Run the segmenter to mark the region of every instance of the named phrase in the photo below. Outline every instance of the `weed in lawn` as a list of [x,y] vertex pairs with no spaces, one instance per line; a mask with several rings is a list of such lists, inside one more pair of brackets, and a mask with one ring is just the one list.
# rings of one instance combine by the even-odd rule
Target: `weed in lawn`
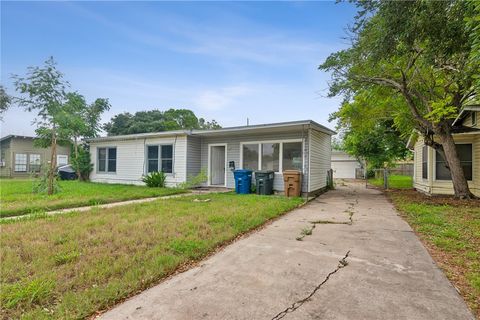
[[80,253],[76,251],[70,251],[68,252],[62,252],[54,255],[53,258],[54,261],[57,266],[65,264],[73,261],[80,257]]

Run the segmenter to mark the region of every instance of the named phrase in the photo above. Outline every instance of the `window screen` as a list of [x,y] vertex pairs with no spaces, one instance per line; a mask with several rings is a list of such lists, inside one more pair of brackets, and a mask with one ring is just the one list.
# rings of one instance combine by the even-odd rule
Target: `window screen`
[[173,145],[157,145],[153,146],[147,146],[147,172],[162,171],[165,173],[173,173]]
[[257,144],[244,144],[243,147],[243,169],[258,170],[259,168],[259,145]]
[[108,172],[116,172],[117,150],[116,148],[108,148],[108,164],[107,168]]
[[422,178],[424,179],[428,179],[428,148],[425,144],[422,149]]
[[162,145],[161,148],[161,171],[165,172],[166,173],[172,173],[173,171],[173,145]]
[[101,172],[105,172],[106,170],[106,148],[99,148],[98,151],[98,171]]
[[149,173],[151,172],[158,171],[158,167],[159,159],[158,161],[159,147],[157,146],[148,146],[147,149],[147,172]]
[[276,172],[280,171],[279,170],[279,164],[280,144],[278,143],[264,143],[261,145],[262,149],[262,170],[272,170]]
[[29,157],[29,171],[32,172],[40,172],[41,165],[41,161],[40,154],[30,154]]
[[17,172],[26,172],[27,170],[27,154],[15,154],[15,162],[14,171]]
[[[472,170],[472,144],[457,144],[456,147],[457,151],[465,176],[467,180],[472,180],[473,171]],[[436,153],[436,180],[451,180],[451,176],[450,171],[447,167],[445,159],[441,155],[437,150]]]
[[302,151],[302,142],[292,142],[290,143],[283,143],[283,154],[282,158],[283,164],[283,170],[289,170],[293,169],[301,171],[303,166]]

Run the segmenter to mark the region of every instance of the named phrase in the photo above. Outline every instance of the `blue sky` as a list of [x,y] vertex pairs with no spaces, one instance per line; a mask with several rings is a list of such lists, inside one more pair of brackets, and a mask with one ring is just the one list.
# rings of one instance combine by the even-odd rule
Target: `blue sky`
[[[126,111],[132,112],[151,109],[189,108],[199,116],[216,120],[223,126],[244,125],[248,117],[251,124],[308,119],[333,127],[328,121],[328,115],[339,107],[340,98],[326,98],[329,76],[316,68],[330,53],[347,46],[345,27],[352,22],[356,9],[347,3],[320,2],[7,2],[1,1],[1,82],[12,93],[11,74],[24,74],[28,66],[42,64],[50,55],[54,57],[73,90],[85,95],[89,102],[98,97],[109,98],[113,108],[102,118],[107,122],[112,115]],[[35,131],[31,124],[33,115],[13,107],[5,115],[1,135],[14,134],[32,135]]]

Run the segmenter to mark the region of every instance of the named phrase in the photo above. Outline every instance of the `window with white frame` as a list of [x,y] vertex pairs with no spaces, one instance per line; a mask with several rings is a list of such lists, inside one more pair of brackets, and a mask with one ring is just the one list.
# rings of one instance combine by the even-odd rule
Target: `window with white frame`
[[14,171],[17,172],[27,172],[27,154],[20,153],[16,153],[15,156]]
[[472,124],[472,126],[476,126],[477,124],[477,112],[472,112],[471,118]]
[[57,157],[57,166],[63,166],[68,164],[68,155],[66,155],[58,154]]
[[40,154],[29,154],[29,171],[32,172],[40,172],[41,164],[41,159]]
[[173,173],[173,145],[170,144],[166,145],[153,145],[147,146],[147,171],[148,173],[157,171],[161,171],[165,173]]
[[302,171],[303,169],[303,154],[302,147],[303,145],[301,141],[272,141],[274,142],[242,143],[241,151],[242,155],[242,161],[241,166],[243,169],[258,170],[272,170],[276,172],[282,172],[286,170],[294,169]]
[[102,148],[98,148],[97,159],[98,159],[97,164],[98,162],[97,171],[100,172],[111,173],[115,173],[116,171],[117,155],[117,151],[116,147],[106,147]]

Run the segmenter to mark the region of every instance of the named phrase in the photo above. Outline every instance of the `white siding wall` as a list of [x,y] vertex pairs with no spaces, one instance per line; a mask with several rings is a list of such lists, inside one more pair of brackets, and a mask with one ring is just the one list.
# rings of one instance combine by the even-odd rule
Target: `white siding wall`
[[[178,136],[178,137],[138,139],[106,142],[94,142],[90,143],[90,152],[92,161],[94,164],[94,168],[90,176],[91,181],[96,182],[131,184],[143,184],[141,178],[146,169],[145,159],[146,145],[165,144],[174,144],[174,165],[172,174],[167,174],[166,182],[168,186],[173,186],[186,180],[186,155],[187,141],[186,136]],[[101,173],[97,171],[97,149],[100,147],[117,147],[117,164],[116,173]]]
[[187,143],[187,178],[195,176],[199,174],[201,170],[201,141],[200,137],[192,136],[187,136]]
[[322,188],[326,187],[327,172],[331,167],[331,136],[313,129],[310,132],[310,166],[309,191],[312,192]]
[[[227,143],[227,165],[229,161],[234,161],[236,169],[240,169],[240,142],[246,142],[277,141],[293,139],[304,139],[304,148],[303,152],[304,164],[304,171],[302,187],[303,192],[308,192],[308,175],[304,173],[308,172],[308,131],[306,128],[305,132],[300,131],[287,132],[272,134],[261,134],[243,133],[240,135],[233,135],[221,137],[202,137],[201,142],[201,168],[207,170],[208,166],[208,144]],[[281,173],[276,173],[274,181],[274,190],[279,191],[284,191],[283,176]],[[227,188],[235,188],[235,186],[233,174],[227,167]]]

